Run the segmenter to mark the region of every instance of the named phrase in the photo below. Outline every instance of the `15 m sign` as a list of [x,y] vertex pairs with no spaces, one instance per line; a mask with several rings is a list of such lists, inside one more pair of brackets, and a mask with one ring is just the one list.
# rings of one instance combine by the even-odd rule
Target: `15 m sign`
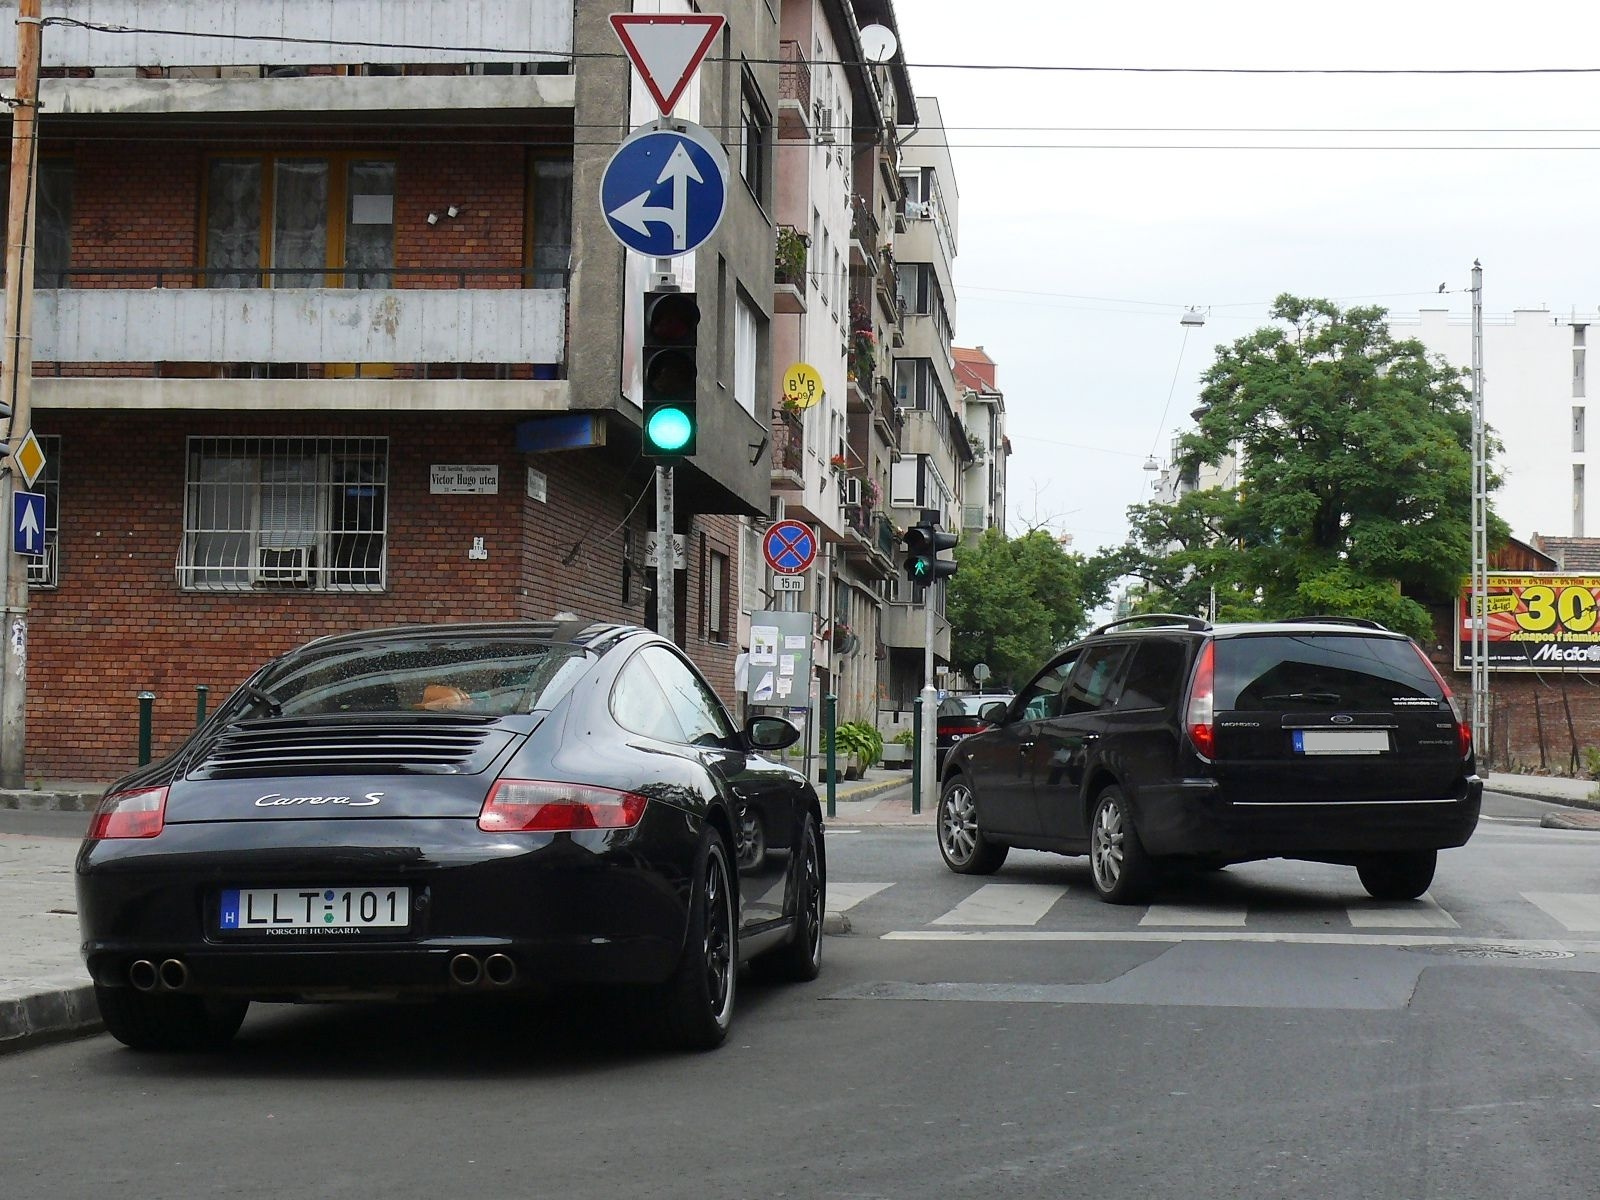
[[[1489,669],[1552,672],[1567,670],[1600,671],[1600,576],[1541,574],[1488,574],[1484,620],[1487,636],[1487,665]],[[1456,624],[1456,665],[1461,670],[1471,669],[1474,613],[1470,589],[1462,589]]]

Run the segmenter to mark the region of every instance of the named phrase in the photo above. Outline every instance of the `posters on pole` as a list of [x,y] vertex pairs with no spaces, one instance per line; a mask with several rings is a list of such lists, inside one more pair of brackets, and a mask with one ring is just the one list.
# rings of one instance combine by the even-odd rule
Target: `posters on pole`
[[761,611],[751,614],[751,636],[746,683],[747,704],[785,707],[807,707],[812,666],[811,655],[814,618],[811,612],[775,611]]

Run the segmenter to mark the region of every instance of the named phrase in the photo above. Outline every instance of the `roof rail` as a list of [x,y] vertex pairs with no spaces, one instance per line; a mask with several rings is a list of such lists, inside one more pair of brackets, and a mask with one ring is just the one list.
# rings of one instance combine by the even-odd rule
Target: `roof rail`
[[1388,632],[1386,627],[1375,621],[1363,618],[1329,615],[1305,615],[1278,619],[1283,623],[1312,623],[1348,625]]
[[1148,613],[1121,618],[1102,625],[1093,630],[1089,636],[1098,636],[1116,627],[1137,622],[1158,622],[1164,625],[1179,625],[1193,631],[1205,631],[1211,628],[1210,622],[1200,617],[1168,613]]

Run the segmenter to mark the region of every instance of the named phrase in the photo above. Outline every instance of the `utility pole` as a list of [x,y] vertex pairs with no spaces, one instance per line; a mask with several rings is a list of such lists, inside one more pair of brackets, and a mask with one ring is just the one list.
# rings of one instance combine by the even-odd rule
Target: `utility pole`
[[658,465],[655,469],[655,486],[657,507],[656,632],[676,644],[675,593],[676,589],[675,538],[674,469],[671,465]]
[[1470,613],[1471,647],[1472,735],[1481,768],[1492,758],[1492,747],[1487,744],[1489,697],[1487,613],[1487,453],[1485,433],[1482,331],[1482,269],[1479,260],[1473,262],[1471,290],[1472,303],[1471,352],[1472,406],[1472,567]]
[[[37,153],[38,82],[41,35],[41,0],[18,0],[17,32],[18,52],[12,113],[12,135],[6,257],[5,336],[0,368],[0,391],[12,411],[4,437],[9,454],[0,468],[0,512],[9,526],[12,520],[16,453],[31,424],[30,395],[33,362],[31,330]],[[28,584],[26,560],[9,544],[3,548],[4,627],[0,642],[0,786],[10,788],[24,787]]]

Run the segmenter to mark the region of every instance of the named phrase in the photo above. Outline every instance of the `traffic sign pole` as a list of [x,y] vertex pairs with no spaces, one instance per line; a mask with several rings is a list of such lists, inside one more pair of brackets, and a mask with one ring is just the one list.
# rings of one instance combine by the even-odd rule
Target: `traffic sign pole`
[[676,586],[675,557],[673,550],[674,521],[673,466],[661,465],[655,468],[657,512],[656,632],[676,644],[675,595]]
[[[31,331],[37,156],[37,86],[41,47],[41,0],[18,0],[16,21],[18,53],[14,84],[6,253],[5,337],[0,382],[11,413],[5,439],[14,453],[31,426],[30,391],[33,366]],[[26,651],[28,586],[26,564],[9,546],[3,556],[4,625],[0,637],[0,787],[21,788],[25,782]],[[12,515],[15,464],[0,472],[0,511]]]

